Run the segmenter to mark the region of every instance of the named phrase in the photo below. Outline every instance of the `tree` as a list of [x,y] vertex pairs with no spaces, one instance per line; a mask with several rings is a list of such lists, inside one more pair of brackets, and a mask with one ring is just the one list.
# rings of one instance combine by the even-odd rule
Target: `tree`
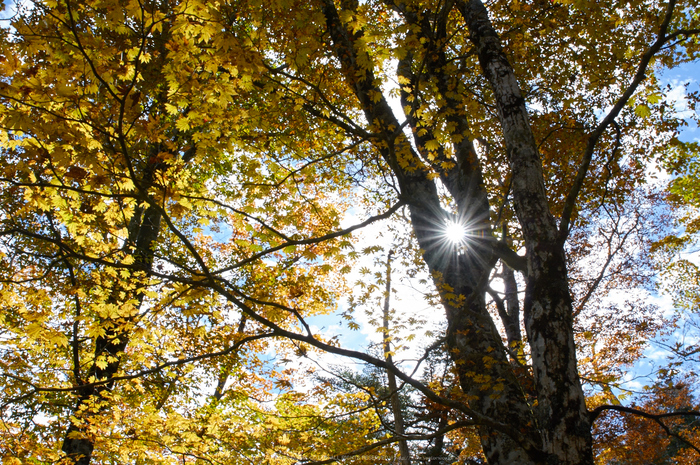
[[[4,33],[0,76],[2,169],[3,366],[6,455],[86,465],[92,461],[235,461],[232,450],[255,461],[282,462],[308,457],[309,429],[348,431],[345,443],[323,436],[332,461],[345,446],[350,455],[425,435],[398,435],[369,441],[370,415],[365,425],[301,421],[356,407],[354,401],[320,392],[294,392],[304,372],[279,368],[262,355],[267,351],[304,359],[311,349],[357,359],[391,372],[431,402],[453,410],[464,419],[435,432],[436,437],[458,427],[477,426],[483,453],[490,464],[593,464],[592,424],[601,408],[588,412],[576,342],[597,340],[597,333],[586,334],[586,311],[608,305],[595,294],[616,285],[633,287],[647,277],[623,273],[625,261],[645,270],[644,251],[629,245],[653,221],[653,208],[634,214],[634,206],[664,201],[644,188],[646,166],[660,155],[681,124],[670,112],[654,72],[696,58],[699,21],[694,3],[493,2],[487,6],[478,0],[335,2],[249,2],[39,1],[18,13]],[[389,359],[338,346],[337,340],[317,334],[306,318],[334,310],[346,288],[344,279],[361,255],[351,234],[365,225],[402,216],[410,222],[413,238],[403,254],[426,268],[446,317],[444,340],[460,390],[441,393],[408,374]],[[588,356],[595,383],[610,383],[609,373],[640,356],[642,342],[624,340],[625,327],[653,334],[654,321],[617,318],[611,311],[611,325],[622,330],[602,335],[622,350]],[[443,232],[448,222],[462,225],[469,235],[464,243],[448,243]],[[343,212],[352,205],[365,219],[342,229]],[[607,244],[607,252],[593,273],[582,265],[599,259],[597,244]],[[136,417],[146,411],[163,433],[157,435]],[[264,405],[274,394],[282,396],[276,411]],[[241,436],[224,427],[228,419],[241,425]],[[42,446],[28,451],[22,437]],[[400,111],[392,109],[391,94],[399,98]],[[278,434],[263,434],[262,423]]]
[[[659,257],[661,276],[660,285],[666,293],[672,296],[678,315],[674,323],[681,335],[670,342],[668,346],[681,360],[695,363],[699,361],[700,347],[697,342],[700,326],[698,310],[700,301],[700,271],[695,263],[687,256],[697,251],[698,227],[700,220],[697,214],[697,207],[700,199],[696,187],[700,176],[698,160],[698,147],[696,142],[684,143],[675,139],[673,146],[664,161],[668,170],[676,176],[669,185],[670,199],[677,213],[674,217],[677,229],[653,245]],[[690,106],[695,109],[698,96],[697,91],[689,96]]]
[[[674,463],[678,464],[693,463],[697,461],[695,447],[689,439],[697,435],[698,422],[696,418],[679,414],[685,411],[697,410],[697,401],[692,394],[695,380],[690,377],[679,378],[678,374],[671,371],[664,371],[660,381],[645,392],[640,407],[632,404],[632,408],[608,411],[596,427],[598,437],[599,461],[606,464],[657,464]],[[634,415],[635,406],[639,410],[635,413],[642,413],[647,416]]]

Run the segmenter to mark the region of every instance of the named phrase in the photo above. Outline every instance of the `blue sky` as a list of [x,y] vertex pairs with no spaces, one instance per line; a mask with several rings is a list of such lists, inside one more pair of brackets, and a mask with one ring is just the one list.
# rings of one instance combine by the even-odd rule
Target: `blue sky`
[[[689,82],[688,91],[696,91],[700,90],[700,61],[694,62],[685,64],[676,68],[669,70],[662,74],[661,81],[665,84],[670,84],[675,87]],[[681,133],[680,139],[687,142],[696,141],[700,141],[700,131],[693,121],[686,118],[689,124]]]

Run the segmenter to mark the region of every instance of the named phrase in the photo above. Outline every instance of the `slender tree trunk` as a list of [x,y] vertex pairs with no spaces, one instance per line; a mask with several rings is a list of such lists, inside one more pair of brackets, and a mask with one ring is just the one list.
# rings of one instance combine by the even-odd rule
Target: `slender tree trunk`
[[[428,465],[442,465],[445,463],[442,459],[444,452],[444,441],[445,435],[441,434],[435,438],[434,444],[429,453],[430,460]],[[438,429],[444,429],[448,424],[447,415],[441,415],[438,424]]]
[[[383,348],[386,360],[388,364],[393,365],[393,358],[391,354],[391,338],[389,334],[389,324],[391,281],[391,263],[393,251],[389,251],[387,258],[386,269],[386,277],[385,296],[383,312]],[[400,401],[396,377],[392,371],[388,370],[387,374],[390,393],[390,400],[394,421],[394,427],[395,433],[399,436],[405,435],[405,429],[403,411]],[[411,465],[410,454],[407,442],[404,438],[398,441],[400,457],[399,463],[405,465]]]
[[[74,465],[86,465],[90,463],[95,441],[89,436],[89,424],[95,413],[103,409],[99,405],[103,393],[112,389],[114,383],[110,382],[104,384],[80,387],[78,398],[61,448]],[[106,365],[93,362],[86,376],[81,382],[85,383],[92,379],[97,381],[111,378],[118,372],[123,352],[129,342],[129,332],[143,299],[143,293],[133,296],[138,302],[132,315],[117,320],[105,321],[106,331],[104,335],[95,339],[94,361],[104,360]],[[129,227],[131,243],[134,247],[135,263],[138,270],[147,273],[151,270],[153,257],[153,246],[159,234],[161,221],[160,211],[150,207],[141,213],[137,209]],[[116,299],[121,289],[114,289],[109,303],[116,304],[126,299]]]

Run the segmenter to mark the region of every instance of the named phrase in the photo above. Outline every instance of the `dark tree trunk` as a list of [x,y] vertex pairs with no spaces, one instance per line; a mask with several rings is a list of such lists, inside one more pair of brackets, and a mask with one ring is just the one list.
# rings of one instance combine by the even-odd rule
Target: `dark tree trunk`
[[[112,389],[114,382],[79,387],[78,396],[71,420],[63,441],[62,450],[72,461],[76,465],[89,465],[94,447],[94,441],[87,432],[95,402],[99,402],[102,394]],[[105,367],[93,362],[82,382],[92,379],[96,381],[110,379],[116,375],[121,362],[121,356],[129,341],[129,329],[137,315],[135,314],[117,320],[105,321],[106,333],[95,339],[95,360],[102,358],[107,362]],[[153,248],[159,234],[161,223],[161,214],[159,209],[149,207],[144,212],[137,209],[129,226],[130,241],[134,249],[136,272],[148,273],[152,268]],[[114,297],[109,301],[113,304],[118,303],[117,296],[122,290],[118,288],[111,291]],[[137,310],[143,300],[143,294],[139,292],[134,298],[138,301]]]
[[[388,3],[412,25],[413,34],[423,34],[421,43],[438,44],[424,52],[421,68],[438,83],[455,136],[468,133],[468,126],[458,102],[450,98],[450,77],[444,74],[444,57],[440,45],[446,19],[455,4],[461,13],[477,51],[483,72],[494,94],[511,167],[514,207],[525,237],[527,270],[526,292],[523,312],[533,364],[534,385],[527,380],[529,376],[513,366],[486,306],[485,293],[490,273],[497,261],[497,249],[491,236],[490,209],[478,159],[470,140],[454,137],[453,147],[457,163],[450,163],[442,151],[424,153],[424,142],[434,138],[427,127],[419,125],[409,110],[406,115],[416,141],[416,149],[412,147],[402,132],[389,132],[400,126],[385,99],[372,99],[379,93],[373,72],[367,59],[360,59],[356,42],[363,32],[346,30],[332,0],[324,0],[324,12],[335,52],[345,75],[375,133],[384,135],[374,143],[397,178],[403,200],[409,207],[414,231],[446,311],[448,349],[457,369],[462,389],[471,409],[493,420],[491,424],[478,426],[483,449],[490,464],[533,464],[556,463],[575,465],[592,465],[592,444],[591,427],[577,370],[572,324],[572,312],[562,243],[555,220],[549,210],[544,185],[541,163],[519,86],[482,3],[478,1],[447,3],[441,12],[431,12],[434,23],[426,23],[427,14],[420,14],[405,4]],[[435,183],[428,176],[428,164],[436,171],[457,205],[459,219],[474,225],[478,233],[466,252],[451,248],[438,232],[451,215],[442,209]],[[413,76],[412,65],[413,56],[410,50],[399,64],[398,74],[416,88],[421,76]],[[514,280],[506,278],[509,285],[508,305],[510,312],[516,312],[511,288]],[[506,433],[505,425],[516,425],[520,434]],[[513,337],[519,338],[519,328],[510,327]],[[411,108],[404,94],[403,107]],[[531,405],[533,395],[538,403]]]
[[526,107],[514,72],[502,50],[498,36],[491,24],[484,6],[479,0],[458,0],[458,5],[468,27],[471,39],[476,47],[482,69],[494,93],[512,172],[515,210],[524,233],[528,268],[524,310],[525,325],[532,358],[535,386],[538,402],[536,413],[544,452],[559,463],[576,464],[593,464],[591,426],[578,373],[573,332],[573,316],[563,243],[554,218],[549,211],[540,157],[529,123]]

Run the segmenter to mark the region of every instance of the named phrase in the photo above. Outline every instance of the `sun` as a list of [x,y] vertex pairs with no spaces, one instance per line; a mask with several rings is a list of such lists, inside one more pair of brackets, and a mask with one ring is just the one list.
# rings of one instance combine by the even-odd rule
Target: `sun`
[[446,223],[444,233],[445,236],[448,241],[453,244],[460,244],[464,243],[466,237],[467,231],[464,225],[456,221],[448,220]]

